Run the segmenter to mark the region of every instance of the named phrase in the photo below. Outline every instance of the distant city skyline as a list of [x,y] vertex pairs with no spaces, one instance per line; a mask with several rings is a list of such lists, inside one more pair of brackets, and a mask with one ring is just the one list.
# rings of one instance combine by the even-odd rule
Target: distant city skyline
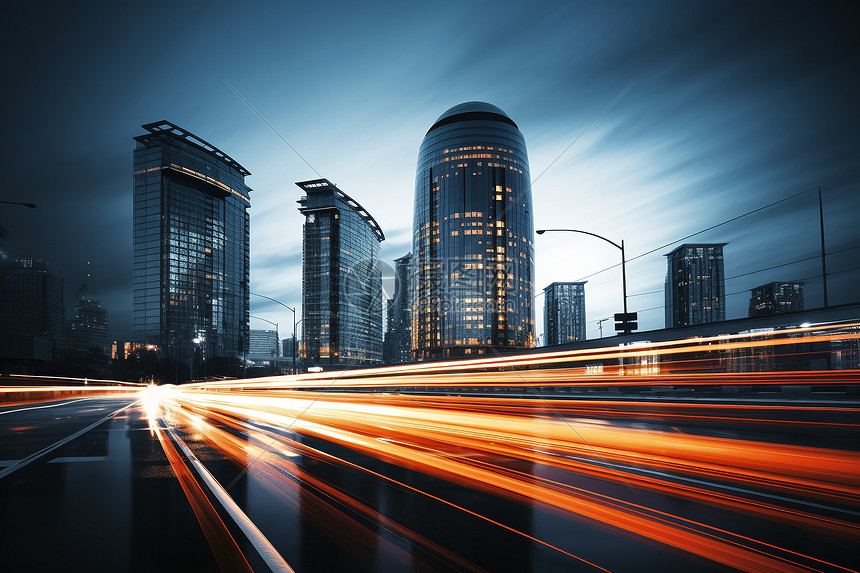
[[[610,6],[557,2],[537,5],[442,3],[432,10],[396,4],[367,7],[344,4],[333,10],[315,6],[177,5],[167,29],[159,5],[114,8],[57,6],[46,16],[35,6],[15,5],[7,20],[16,23],[3,38],[5,70],[17,81],[3,95],[2,200],[38,203],[37,209],[0,205],[0,223],[6,230],[0,248],[11,257],[40,257],[60,267],[68,284],[80,284],[88,271],[89,293],[110,311],[110,338],[124,340],[131,337],[131,216],[130,139],[144,122],[168,119],[216,143],[249,168],[255,194],[251,214],[251,289],[295,307],[300,303],[301,224],[294,181],[325,176],[356,195],[387,232],[380,259],[388,265],[410,248],[415,159],[426,128],[442,110],[462,101],[487,100],[514,116],[529,145],[536,226],[579,228],[624,241],[631,257],[771,202],[820,185],[823,189],[827,248],[830,304],[856,300],[858,230],[853,220],[860,207],[860,168],[854,158],[860,121],[855,69],[858,46],[851,3],[775,3],[694,5],[672,2]],[[747,315],[750,289],[770,281],[803,281],[806,308],[821,305],[817,197],[809,193],[692,239],[703,242],[726,242],[727,318]],[[589,280],[588,337],[597,337],[597,321],[619,311],[620,271],[589,275],[618,261],[613,249],[584,237],[548,235],[535,240],[536,291],[555,281]],[[662,328],[664,258],[669,248],[629,263],[630,311],[638,311],[641,329]],[[253,300],[250,311],[284,325],[293,320],[289,311],[265,300]],[[234,93],[233,87],[261,114],[265,123]],[[269,123],[307,162],[302,161],[265,122]],[[622,92],[623,96],[601,117],[602,110]],[[799,260],[794,264],[764,272],[755,271]],[[434,36],[433,47],[417,38]],[[256,25],[236,28],[237,19]],[[151,42],[130,41],[144,34]]]
[[804,310],[803,282],[791,282],[777,281],[764,284],[752,289],[749,306],[749,317],[755,317],[796,312]]

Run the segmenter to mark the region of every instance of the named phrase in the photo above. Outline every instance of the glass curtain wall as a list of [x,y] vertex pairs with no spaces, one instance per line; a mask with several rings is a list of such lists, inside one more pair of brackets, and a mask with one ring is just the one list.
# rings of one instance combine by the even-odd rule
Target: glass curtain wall
[[468,102],[449,109],[430,128],[420,147],[416,177],[413,234],[413,350],[417,360],[485,354],[491,351],[534,347],[534,235],[531,182],[525,141],[516,124],[498,107],[482,102]]

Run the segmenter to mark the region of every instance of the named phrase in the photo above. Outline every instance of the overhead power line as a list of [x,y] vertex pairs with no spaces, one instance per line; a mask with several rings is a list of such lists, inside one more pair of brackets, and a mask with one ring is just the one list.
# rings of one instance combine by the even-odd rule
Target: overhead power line
[[[807,189],[741,214],[721,222],[662,245],[627,259],[627,263],[658,251],[724,225],[738,220],[753,214],[790,200],[807,193],[818,190],[818,186],[813,188]],[[617,263],[578,279],[579,282],[602,273],[620,266],[620,263]]]

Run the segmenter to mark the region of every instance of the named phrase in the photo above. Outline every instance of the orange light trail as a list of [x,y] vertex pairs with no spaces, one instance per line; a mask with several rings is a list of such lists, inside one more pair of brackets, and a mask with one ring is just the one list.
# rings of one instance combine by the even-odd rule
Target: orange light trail
[[[858,524],[745,497],[636,474],[643,468],[798,495],[807,499],[860,507],[860,457],[856,452],[611,426],[575,420],[576,429],[544,412],[532,418],[491,411],[510,407],[506,398],[486,398],[480,401],[486,412],[469,402],[469,409],[445,407],[454,400],[362,394],[318,394],[297,391],[225,393],[179,388],[169,396],[173,408],[230,425],[227,420],[259,422],[345,446],[360,453],[461,485],[524,503],[533,503],[571,518],[621,529],[743,570],[803,570],[809,563],[823,560],[771,544],[610,497],[512,472],[504,467],[477,461],[469,456],[488,456],[538,463],[679,498],[696,501],[809,530],[826,531],[842,539],[860,540]],[[224,437],[210,431],[207,436],[216,448],[226,450]],[[284,447],[302,449],[295,441],[282,436]],[[630,470],[606,468],[607,462],[623,466]],[[266,464],[269,458],[253,454]],[[286,473],[299,471],[293,466]]]
[[[571,351],[538,353],[368,369],[154,387],[142,391],[150,427],[174,465],[171,441],[158,424],[167,424],[196,447],[215,451],[295,510],[357,560],[371,559],[376,546],[396,562],[433,570],[435,560],[457,570],[476,570],[480,567],[421,532],[420,525],[404,523],[352,494],[315,464],[346,471],[474,517],[595,570],[611,570],[574,541],[551,541],[449,498],[447,493],[388,474],[380,467],[403,469],[510,504],[534,508],[578,525],[650,545],[655,543],[694,558],[746,571],[853,571],[838,556],[851,553],[860,539],[860,371],[811,369],[813,359],[828,362],[834,348],[860,349],[860,322],[851,324]],[[189,483],[182,484],[203,527],[218,528]],[[782,366],[780,371],[736,372],[737,358]],[[786,531],[820,540],[822,547],[795,546],[779,535]],[[181,482],[191,479],[183,462],[174,469]],[[403,540],[422,551],[411,556],[397,540]]]
[[[860,340],[860,323],[844,324],[697,338],[623,346],[527,354],[507,354],[494,357],[422,363],[385,367],[262,378],[250,380],[202,383],[197,386],[211,390],[229,390],[273,388],[376,387],[443,386],[451,384],[450,378],[433,376],[440,374],[455,374],[462,380],[455,385],[465,387],[483,384],[546,385],[575,385],[580,382],[589,385],[648,385],[658,383],[713,384],[837,384],[857,381],[857,371],[818,371],[748,373],[710,372],[695,376],[691,374],[689,362],[711,361],[708,369],[721,368],[726,352],[737,351],[777,349],[789,350],[795,346]],[[587,362],[617,362],[610,366],[611,377],[588,372]],[[651,376],[653,365],[641,364],[642,360],[659,360],[659,372],[665,379]],[[582,363],[581,368],[558,372],[557,365]],[[553,367],[539,372],[528,370],[535,367]],[[638,359],[640,363],[617,364]],[[789,352],[784,356],[796,356],[798,352]],[[626,375],[633,380],[618,380]],[[514,372],[499,370],[523,369]]]
[[[509,356],[191,385],[178,388],[170,395],[171,408],[207,427],[206,442],[238,461],[251,457],[254,472],[271,465],[348,506],[344,493],[310,475],[289,458],[295,452],[396,482],[382,474],[300,443],[297,436],[321,440],[387,463],[522,504],[534,505],[572,520],[643,537],[730,567],[751,571],[852,570],[839,563],[756,536],[754,531],[733,531],[646,503],[651,496],[675,499],[829,538],[849,546],[860,541],[860,454],[847,436],[860,437],[860,409],[851,401],[770,403],[737,401],[702,402],[561,396],[543,391],[606,388],[684,389],[736,387],[780,392],[786,388],[860,387],[858,370],[788,370],[777,372],[731,372],[726,358],[734,352],[753,360],[762,357],[793,361],[821,355],[798,350],[798,344],[858,343],[860,323],[596,349]],[[706,432],[682,431],[666,425],[747,427],[775,435],[838,431],[843,448],[766,441],[761,439],[710,435]],[[577,485],[579,477],[626,488],[627,494],[612,494]],[[520,462],[554,469],[553,477],[536,476],[510,466]],[[570,550],[533,538],[536,542],[602,569]],[[513,387],[533,391],[539,398],[503,395]],[[397,481],[397,485],[449,504],[443,497]],[[216,428],[231,428],[247,436],[247,440],[228,438],[229,432]],[[637,427],[641,419],[659,422],[663,427]],[[418,534],[390,524],[400,535],[414,537]],[[400,394],[406,388],[425,393]],[[459,390],[477,393],[453,397]]]

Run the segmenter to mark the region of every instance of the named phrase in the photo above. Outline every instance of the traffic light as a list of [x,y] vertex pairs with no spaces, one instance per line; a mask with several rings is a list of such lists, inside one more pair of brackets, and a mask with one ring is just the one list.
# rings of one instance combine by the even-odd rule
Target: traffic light
[[634,312],[630,313],[617,313],[614,315],[615,325],[615,330],[618,332],[622,332],[626,334],[638,329],[638,313]]

